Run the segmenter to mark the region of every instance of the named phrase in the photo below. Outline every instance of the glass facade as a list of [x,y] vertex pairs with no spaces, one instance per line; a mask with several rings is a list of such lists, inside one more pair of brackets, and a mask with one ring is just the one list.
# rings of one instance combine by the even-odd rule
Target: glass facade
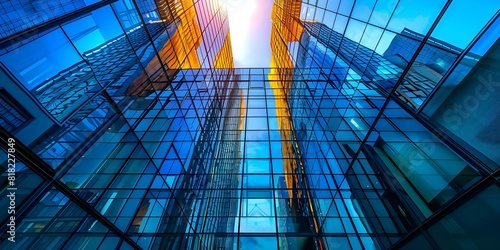
[[[316,1],[274,0],[272,12],[270,68],[234,68],[229,25],[225,6],[217,1],[199,0],[166,1],[162,0],[66,1],[17,1],[0,4],[2,36],[0,40],[0,130],[1,196],[1,249],[418,249],[495,249],[499,220],[500,181],[498,143],[499,114],[497,97],[500,62],[500,4],[495,1],[432,1],[320,0]],[[475,22],[459,18],[468,9]]]

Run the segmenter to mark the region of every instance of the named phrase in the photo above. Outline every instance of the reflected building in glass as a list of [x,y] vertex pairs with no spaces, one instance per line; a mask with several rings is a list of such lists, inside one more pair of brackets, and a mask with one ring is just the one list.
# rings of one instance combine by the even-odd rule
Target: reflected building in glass
[[[216,1],[113,0],[55,1],[14,1],[1,4],[0,69],[0,126],[2,174],[2,227],[1,249],[307,249],[494,249],[500,221],[500,160],[498,151],[500,116],[498,99],[500,56],[500,5],[493,0],[472,4],[466,1],[428,1],[322,0],[316,1],[274,0],[271,15],[270,68],[234,68],[226,6]],[[15,214],[7,211],[10,192],[15,192]],[[11,167],[15,156],[15,179],[9,178]],[[15,216],[15,235],[10,232],[11,216]],[[473,22],[462,18],[465,9]]]
[[[478,33],[461,36],[467,45],[459,48],[432,36],[445,27],[461,3],[443,3],[438,12],[425,14],[434,19],[434,24],[419,34],[405,27],[399,30],[394,20],[381,18],[381,10],[388,8],[397,17],[412,7],[409,3],[390,4],[371,1],[320,1],[315,4],[292,1],[276,1],[273,10],[273,31],[276,35],[271,42],[273,53],[272,66],[290,69],[280,71],[278,78],[286,98],[294,131],[289,137],[300,153],[301,163],[296,171],[308,192],[301,197],[305,202],[312,201],[311,211],[321,226],[307,231],[315,240],[315,248],[336,249],[449,249],[467,243],[469,247],[487,249],[493,240],[494,222],[481,229],[466,218],[458,219],[459,213],[468,213],[463,203],[472,205],[476,193],[492,195],[492,189],[498,190],[497,165],[489,161],[497,155],[492,153],[494,141],[471,136],[469,132],[485,123],[492,130],[496,115],[478,107],[491,101],[487,86],[495,85],[495,74],[484,65],[496,60],[488,57],[496,50],[499,36],[491,35],[499,30],[498,8],[494,10],[475,27],[469,27]],[[449,100],[460,86],[470,86],[473,81],[477,89],[460,92],[460,99]],[[490,196],[490,204],[484,207],[486,213],[494,206],[497,195]],[[483,116],[465,125],[472,113]],[[465,233],[480,230],[482,236],[478,237]],[[433,118],[427,115],[429,109],[435,112]]]

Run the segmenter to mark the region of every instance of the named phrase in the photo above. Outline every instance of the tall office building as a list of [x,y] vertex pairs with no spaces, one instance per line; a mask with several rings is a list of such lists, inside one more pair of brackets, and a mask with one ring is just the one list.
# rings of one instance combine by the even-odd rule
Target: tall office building
[[[460,48],[433,36],[443,36],[443,29],[451,29],[449,22],[460,18],[459,9],[469,5],[459,1],[448,2],[420,12],[422,16],[434,21],[420,34],[403,25],[413,25],[403,19],[413,8],[422,8],[405,1],[390,3],[379,1],[321,1],[310,3],[295,1],[276,1],[273,11],[273,31],[275,35],[272,42],[274,67],[291,69],[279,71],[279,83],[285,96],[295,133],[290,137],[301,157],[301,163],[296,172],[308,191],[301,196],[304,202],[311,201],[318,227],[306,232],[315,239],[317,249],[492,249],[498,218],[497,200],[499,192],[494,136],[496,111],[489,112],[481,105],[496,105],[491,97],[499,75],[492,70],[493,55],[498,49],[499,5],[482,13],[490,13],[479,22],[466,28],[469,34],[457,34],[464,47]],[[475,217],[478,211],[493,217]]]
[[[64,248],[184,248],[233,245],[227,236],[212,235],[199,240],[194,236],[204,227],[215,233],[214,227],[231,228],[235,221],[219,219],[219,215],[237,213],[234,202],[215,200],[199,202],[210,191],[203,189],[215,181],[213,191],[237,185],[234,150],[239,132],[241,94],[233,80],[238,78],[234,73],[228,21],[223,6],[213,1],[122,1],[65,1],[47,1],[49,8],[40,8],[41,2],[8,2],[2,10],[5,17],[1,24],[9,36],[2,38],[1,122],[3,138],[16,138],[16,180],[9,186],[18,188],[15,202],[16,232],[15,243],[10,242],[8,234],[2,234],[2,248],[24,249],[33,247]],[[13,8],[19,13],[30,17],[23,26],[17,24],[21,21],[9,12]],[[207,213],[212,214],[207,226],[192,219]],[[8,175],[7,162],[6,151],[2,151],[2,166]],[[222,173],[220,178],[210,179],[206,173]],[[9,220],[9,213],[3,213],[1,220]],[[7,177],[2,179],[3,187],[9,184]],[[9,200],[2,199],[2,204],[8,208]],[[221,203],[221,207],[210,206]],[[238,118],[224,118],[232,115]]]
[[[322,0],[316,1],[274,0],[271,16],[270,57],[270,68],[234,68],[228,19],[224,5],[217,0],[133,0],[31,1],[15,0],[0,3],[0,69],[0,159],[2,170],[1,249],[474,249],[494,249],[500,225],[499,119],[498,100],[500,57],[500,4],[495,1],[430,1]],[[471,20],[462,18],[466,12]]]

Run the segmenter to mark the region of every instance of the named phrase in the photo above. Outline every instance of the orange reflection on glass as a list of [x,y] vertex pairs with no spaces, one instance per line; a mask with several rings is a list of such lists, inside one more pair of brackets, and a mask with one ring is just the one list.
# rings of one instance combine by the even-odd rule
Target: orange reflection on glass
[[214,60],[214,67],[217,68],[234,68],[234,64],[232,51],[231,42],[230,32],[228,32],[223,45],[217,54]]

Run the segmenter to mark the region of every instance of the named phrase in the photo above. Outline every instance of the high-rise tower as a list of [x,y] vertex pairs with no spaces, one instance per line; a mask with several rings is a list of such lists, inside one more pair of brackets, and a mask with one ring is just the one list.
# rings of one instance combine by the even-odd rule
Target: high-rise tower
[[[463,45],[459,47],[433,36],[447,37],[442,30],[451,28],[450,20],[460,20],[457,10],[470,5],[457,1],[442,2],[439,7],[431,8],[420,14],[433,21],[422,30],[423,34],[412,31],[412,23],[405,21],[404,17],[420,6],[402,1],[387,3],[379,1],[321,1],[310,3],[298,1],[276,1],[273,11],[272,66],[281,68],[277,85],[285,95],[285,101],[294,132],[284,136],[292,139],[293,151],[300,152],[300,162],[294,170],[305,191],[299,198],[306,204],[311,201],[312,215],[318,226],[299,232],[314,238],[315,247],[321,249],[451,249],[463,244],[479,249],[487,249],[495,237],[491,232],[494,222],[484,224],[471,222],[475,209],[498,215],[493,208],[500,191],[496,176],[493,132],[483,128],[495,128],[496,112],[485,111],[482,105],[494,105],[489,97],[498,77],[489,66],[497,49],[499,20],[498,4],[491,10],[481,10],[488,15],[467,28],[467,32],[448,39]],[[474,122],[468,117],[477,117]],[[490,139],[481,136],[490,134]],[[295,188],[287,183],[289,189]]]
[[269,68],[234,68],[226,6],[217,0],[61,0],[39,1],[12,0],[0,3],[0,162],[2,167],[0,209],[1,249],[304,249],[494,249],[499,232],[500,158],[498,151],[499,103],[495,96],[499,87],[500,6],[497,1],[435,0],[410,1],[342,0],[274,0],[271,16],[271,27]]

